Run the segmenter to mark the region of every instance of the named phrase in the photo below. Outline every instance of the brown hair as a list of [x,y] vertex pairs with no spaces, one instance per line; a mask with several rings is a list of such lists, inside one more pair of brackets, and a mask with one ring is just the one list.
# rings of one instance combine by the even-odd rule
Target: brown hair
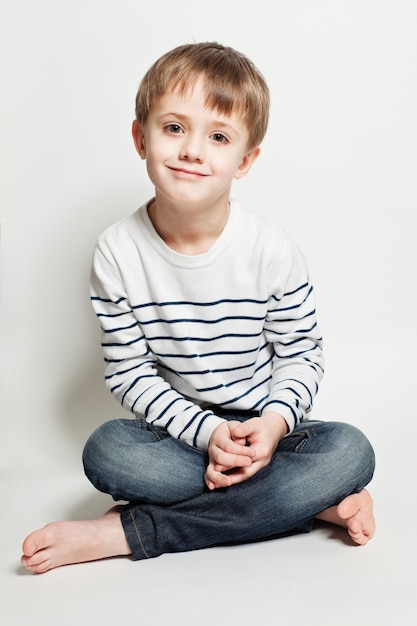
[[269,114],[269,90],[263,77],[252,62],[247,57],[233,49],[214,42],[206,42],[179,46],[160,57],[146,73],[140,85],[136,98],[136,118],[141,123],[145,123],[150,112],[156,101],[171,89],[182,95],[199,77],[203,77],[206,94],[206,106],[227,115],[236,112],[242,114],[249,133],[248,149],[253,149],[261,143],[267,129]]

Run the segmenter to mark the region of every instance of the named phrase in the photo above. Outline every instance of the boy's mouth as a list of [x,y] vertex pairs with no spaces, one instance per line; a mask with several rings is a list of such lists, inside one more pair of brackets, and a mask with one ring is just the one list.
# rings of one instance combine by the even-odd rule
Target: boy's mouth
[[197,171],[184,168],[173,167],[169,167],[169,169],[175,173],[182,174],[189,176],[202,177],[206,177],[209,175],[202,172]]

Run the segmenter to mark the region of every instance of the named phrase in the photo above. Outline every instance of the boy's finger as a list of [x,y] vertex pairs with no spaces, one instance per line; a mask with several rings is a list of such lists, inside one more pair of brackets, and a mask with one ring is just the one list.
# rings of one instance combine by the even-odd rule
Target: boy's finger
[[211,490],[218,488],[228,487],[232,484],[230,478],[226,475],[222,473],[215,471],[213,467],[209,465],[206,471],[205,480],[207,487]]
[[226,453],[241,456],[253,457],[253,450],[247,444],[246,438],[242,438],[240,443],[235,440],[231,440],[222,448]]
[[251,465],[252,461],[251,457],[254,451],[252,451],[251,455],[241,454],[233,454],[226,452],[222,450],[218,450],[216,454],[214,459],[216,466],[221,466],[227,469],[230,469],[234,467],[246,467]]

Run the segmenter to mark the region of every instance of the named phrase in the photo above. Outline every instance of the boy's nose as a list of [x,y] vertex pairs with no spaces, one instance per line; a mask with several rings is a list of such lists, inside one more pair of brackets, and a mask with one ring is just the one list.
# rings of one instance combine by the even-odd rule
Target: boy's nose
[[192,161],[202,162],[204,159],[204,151],[201,140],[194,136],[188,135],[184,140],[182,144],[180,154],[180,158],[185,160]]

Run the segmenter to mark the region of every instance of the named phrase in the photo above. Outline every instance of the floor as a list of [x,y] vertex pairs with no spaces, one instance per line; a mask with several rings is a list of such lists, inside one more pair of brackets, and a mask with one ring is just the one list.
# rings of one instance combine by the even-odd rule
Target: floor
[[[399,479],[415,469],[415,463],[403,447],[395,451],[388,465],[379,467],[370,488],[375,500],[378,525],[376,536],[365,548],[350,545],[343,530],[324,524],[318,525],[312,533],[242,546],[225,547],[159,557],[136,563],[124,558],[58,568],[43,575],[30,575],[19,564],[21,540],[33,529],[57,518],[79,519],[97,516],[112,505],[111,500],[93,489],[79,471],[62,474],[20,475],[17,471],[2,473],[3,507],[0,530],[2,562],[0,584],[0,622],[6,626],[37,626],[87,624],[105,625],[129,619],[138,624],[208,625],[219,624],[241,625],[275,623],[296,626],[352,626],[415,625],[417,621],[414,596],[416,587],[416,541],[413,528],[403,513],[409,494],[407,484]],[[374,446],[380,457],[387,457],[383,436]]]

